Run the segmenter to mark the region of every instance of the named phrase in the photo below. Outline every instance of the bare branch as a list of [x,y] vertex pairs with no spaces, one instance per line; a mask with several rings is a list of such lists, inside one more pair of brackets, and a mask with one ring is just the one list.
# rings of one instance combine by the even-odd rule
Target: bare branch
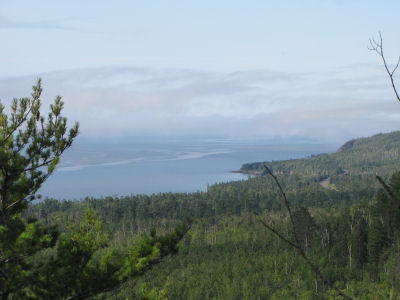
[[400,210],[400,202],[399,200],[394,194],[391,190],[390,188],[383,180],[380,176],[376,175],[376,178],[383,187],[384,189],[389,195],[392,200],[393,204]]
[[292,242],[288,239],[284,237],[284,236],[271,226],[266,223],[265,221],[261,220],[260,221],[265,227],[271,231],[281,239],[285,241],[287,243],[293,247],[297,249],[300,248],[300,247]]
[[375,52],[380,56],[383,62],[386,71],[390,78],[391,84],[394,91],[396,97],[399,102],[400,102],[400,96],[397,90],[394,80],[394,74],[398,68],[400,63],[400,57],[398,58],[397,63],[393,69],[391,71],[389,68],[386,59],[384,55],[383,46],[383,40],[381,32],[379,32],[379,40],[378,42],[373,38],[370,39],[370,46],[366,47],[371,51]]
[[285,206],[288,211],[292,227],[293,234],[297,243],[292,242],[286,238],[276,230],[263,221],[261,219],[261,223],[268,229],[280,238],[297,250],[298,252],[303,258],[310,267],[315,274],[328,286],[334,290],[335,290],[337,294],[348,300],[352,300],[353,299],[344,293],[332,283],[322,274],[317,266],[311,262],[311,261],[300,246],[299,240],[297,235],[293,217],[289,203],[286,194],[283,189],[280,183],[276,177],[268,167],[264,163],[264,166],[268,173],[271,175],[278,187],[284,200]]
[[280,183],[276,177],[268,167],[264,163],[264,167],[267,171],[272,177],[277,185],[283,197],[286,208],[288,210],[293,232],[294,233],[295,241],[297,245],[300,245],[296,230],[294,223],[294,221],[290,206],[286,194],[283,189]]

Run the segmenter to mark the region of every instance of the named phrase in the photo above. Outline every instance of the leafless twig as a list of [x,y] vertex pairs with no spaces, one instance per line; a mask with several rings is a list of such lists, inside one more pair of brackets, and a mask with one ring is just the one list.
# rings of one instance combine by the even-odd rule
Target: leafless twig
[[293,217],[289,203],[286,194],[277,178],[266,165],[264,165],[265,169],[274,180],[279,189],[284,201],[286,208],[288,211],[289,215],[295,242],[290,241],[289,239],[285,237],[275,229],[262,220],[259,221],[268,229],[281,239],[297,250],[298,252],[303,258],[310,267],[315,274],[328,286],[334,290],[335,290],[337,294],[348,300],[352,300],[353,299],[344,293],[332,283],[322,274],[317,266],[309,259],[304,251],[300,245],[299,240],[297,235]]
[[383,40],[381,32],[379,32],[379,41],[377,41],[373,38],[370,39],[370,44],[368,47],[368,49],[377,53],[382,59],[385,68],[388,75],[389,75],[393,90],[398,101],[400,102],[400,96],[398,92],[393,78],[394,74],[398,68],[400,63],[400,55],[395,66],[391,71],[389,68],[387,62],[384,55],[383,48]]
[[400,202],[399,200],[394,194],[390,188],[383,180],[380,176],[376,175],[376,179],[377,179],[384,189],[389,195],[392,200],[393,204],[400,210]]

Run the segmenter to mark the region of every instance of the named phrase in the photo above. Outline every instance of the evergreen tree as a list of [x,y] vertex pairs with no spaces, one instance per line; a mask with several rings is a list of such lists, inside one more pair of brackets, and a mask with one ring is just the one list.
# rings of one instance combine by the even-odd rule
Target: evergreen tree
[[315,235],[316,229],[316,225],[314,220],[306,207],[300,207],[293,212],[293,219],[296,232],[300,245],[306,253],[311,243]]
[[21,216],[22,210],[36,197],[36,193],[44,181],[50,176],[57,164],[60,156],[72,143],[78,132],[78,123],[67,133],[66,118],[60,115],[64,105],[60,97],[56,97],[46,121],[40,114],[41,79],[33,88],[32,98],[15,99],[11,108],[11,117],[6,116],[4,106],[0,105],[0,295],[3,299],[85,299],[106,290],[113,288],[130,277],[140,275],[165,256],[177,252],[177,244],[188,230],[188,224],[179,225],[171,233],[159,236],[153,230],[150,236],[145,235],[141,240],[131,244],[123,249],[110,249],[100,254],[100,250],[107,245],[108,238],[102,229],[102,223],[89,206],[86,211],[85,218],[78,227],[70,224],[65,232],[59,237],[57,230],[53,227],[46,228],[33,220],[27,220]]
[[0,293],[5,300],[12,290],[25,288],[22,282],[32,280],[32,273],[25,257],[30,256],[42,249],[54,245],[56,238],[56,234],[45,229],[40,225],[22,219],[20,214],[30,201],[35,199],[36,193],[42,184],[54,170],[59,160],[60,155],[70,146],[77,135],[79,127],[77,123],[67,132],[67,119],[61,115],[63,104],[60,95],[56,97],[54,104],[50,105],[50,111],[46,119],[40,113],[41,102],[40,98],[42,90],[40,78],[33,88],[32,96],[27,98],[13,99],[10,117],[5,112],[5,108],[0,102],[0,237],[0,266],[3,276],[0,282]]
[[387,244],[387,238],[386,233],[382,224],[381,220],[375,219],[372,223],[370,228],[368,232],[368,261],[371,265],[373,267],[377,266],[381,255],[384,249]]
[[396,199],[392,199],[391,198],[392,202],[390,207],[392,220],[391,221],[393,237],[394,241],[400,237],[400,172],[395,172],[391,177],[389,183],[390,188],[393,193]]
[[354,266],[357,269],[361,269],[367,261],[368,257],[367,244],[367,225],[364,219],[360,218],[359,222],[355,226],[352,238],[353,239],[352,244],[352,251]]
[[11,216],[15,215],[27,206],[28,202],[34,200],[37,190],[53,171],[59,160],[60,155],[70,146],[77,135],[79,126],[77,122],[67,133],[67,119],[61,115],[63,104],[60,95],[56,97],[54,104],[50,105],[50,112],[46,119],[40,113],[41,102],[40,98],[42,90],[41,85],[41,80],[39,79],[32,92],[31,98],[13,99],[10,118],[5,112],[5,107],[0,103],[0,219],[0,225],[5,225]]

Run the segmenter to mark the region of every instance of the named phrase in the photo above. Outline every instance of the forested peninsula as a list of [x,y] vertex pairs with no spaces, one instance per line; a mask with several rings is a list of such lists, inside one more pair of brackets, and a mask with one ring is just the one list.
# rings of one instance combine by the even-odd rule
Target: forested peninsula
[[373,174],[378,173],[382,175],[386,174],[390,174],[397,170],[400,162],[399,161],[400,131],[383,134],[378,134],[371,137],[354,139],[346,142],[334,153],[328,154],[313,155],[303,159],[297,159],[281,161],[264,162],[246,163],[241,166],[240,172],[247,174],[259,175],[265,173],[264,164],[267,164],[277,174],[292,175],[321,176],[321,179],[328,176],[339,176],[348,172],[352,174]]
[[[328,279],[353,299],[396,299],[400,297],[400,221],[399,204],[394,199],[400,199],[400,132],[394,132],[348,141],[335,153],[312,156],[302,159],[245,164],[241,168],[242,172],[259,175],[250,177],[246,180],[212,185],[206,192],[184,193],[164,193],[149,195],[111,196],[98,199],[88,197],[79,201],[62,201],[50,199],[31,205],[24,212],[25,217],[38,219],[44,226],[56,226],[61,232],[66,230],[66,224],[79,224],[84,219],[85,209],[89,206],[101,217],[104,229],[110,236],[106,249],[123,249],[127,244],[155,231],[162,234],[171,232],[175,226],[187,218],[191,218],[191,227],[179,244],[177,254],[165,257],[156,265],[142,276],[128,280],[117,288],[92,297],[92,299],[330,299],[337,294],[321,281],[292,247],[265,228],[260,221],[266,222],[284,234],[288,239],[292,238],[288,213],[276,184],[264,168],[265,163],[280,181],[293,210],[293,216],[302,249]],[[375,178],[377,174],[388,184],[395,197],[390,197]],[[50,251],[46,251],[41,256],[52,255]]]

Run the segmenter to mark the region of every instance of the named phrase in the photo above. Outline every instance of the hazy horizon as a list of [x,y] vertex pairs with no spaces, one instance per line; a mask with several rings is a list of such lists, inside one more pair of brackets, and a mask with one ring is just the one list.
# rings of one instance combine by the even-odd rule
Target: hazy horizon
[[162,2],[113,1],[71,1],[60,3],[46,0],[39,3],[28,1],[7,2],[0,5],[0,31],[3,42],[0,52],[0,98],[3,104],[9,104],[13,98],[29,96],[31,87],[39,76],[43,79],[43,107],[45,111],[56,95],[62,95],[65,102],[65,114],[71,123],[78,120],[81,125],[81,135],[87,137],[128,136],[132,135],[243,138],[309,139],[323,143],[338,144],[352,138],[397,130],[400,113],[387,75],[378,56],[367,49],[369,38],[378,36],[379,29],[384,36],[384,49],[389,63],[395,63],[400,52],[400,40],[396,29],[400,24],[397,13],[400,9],[400,2],[389,0],[381,2],[369,1],[312,0],[296,1],[251,1],[246,3],[231,1],[204,1],[200,3],[176,1]]

